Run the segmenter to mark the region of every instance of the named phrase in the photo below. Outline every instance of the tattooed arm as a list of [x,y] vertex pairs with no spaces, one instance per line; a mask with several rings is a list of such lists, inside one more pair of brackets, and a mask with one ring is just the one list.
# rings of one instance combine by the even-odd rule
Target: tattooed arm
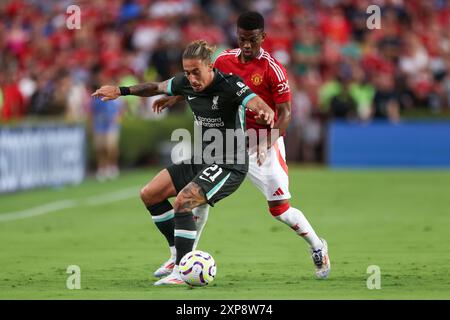
[[168,84],[168,80],[161,82],[152,82],[140,84],[129,87],[125,87],[121,88],[117,86],[105,85],[95,91],[92,95],[94,97],[101,98],[102,101],[106,101],[115,99],[123,95],[133,95],[137,96],[146,97],[167,93]]
[[130,91],[130,94],[133,95],[145,97],[153,96],[154,95],[163,94],[167,93],[168,84],[168,80],[161,82],[151,82],[137,85],[129,87]]

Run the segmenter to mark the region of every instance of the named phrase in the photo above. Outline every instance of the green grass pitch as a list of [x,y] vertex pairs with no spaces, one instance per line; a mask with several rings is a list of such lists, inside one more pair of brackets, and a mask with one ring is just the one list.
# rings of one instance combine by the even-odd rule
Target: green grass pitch
[[[246,181],[238,191],[212,208],[198,248],[214,255],[219,271],[214,282],[208,287],[190,289],[186,287],[155,287],[152,273],[168,256],[167,246],[139,199],[139,190],[157,171],[153,169],[126,172],[115,182],[99,183],[89,178],[81,186],[39,190],[0,195],[0,299],[450,299],[450,171],[356,171],[303,168],[292,166],[290,170],[292,205],[302,210],[318,233],[328,241],[332,266],[330,277],[326,280],[314,280],[312,261],[308,253],[306,243],[286,226],[274,220],[268,212],[264,198],[250,182]],[[78,265],[81,270],[81,290],[66,289],[68,265]],[[368,290],[366,283],[368,276],[367,267],[375,264],[381,269],[381,289]],[[32,217],[16,219],[24,209],[25,214],[37,214]],[[54,208],[52,212],[41,214],[50,208]]]

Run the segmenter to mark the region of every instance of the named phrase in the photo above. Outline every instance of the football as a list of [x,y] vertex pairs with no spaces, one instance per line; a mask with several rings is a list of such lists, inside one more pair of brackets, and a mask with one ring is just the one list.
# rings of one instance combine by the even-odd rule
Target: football
[[216,266],[215,262],[213,258],[209,253],[199,250],[195,250],[188,253],[181,259],[179,266],[179,270],[181,278],[184,282],[191,286],[203,286],[207,285],[213,281],[215,277],[216,273]]

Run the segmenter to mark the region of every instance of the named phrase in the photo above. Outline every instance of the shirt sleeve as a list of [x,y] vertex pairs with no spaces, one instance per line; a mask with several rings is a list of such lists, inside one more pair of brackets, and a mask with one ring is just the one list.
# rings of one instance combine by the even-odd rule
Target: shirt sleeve
[[217,69],[221,70],[220,67],[221,61],[221,57],[217,57],[215,61],[214,62],[213,67]]
[[291,100],[291,93],[287,73],[284,67],[277,61],[273,60],[273,61],[269,63],[269,73],[271,88],[271,92],[273,100],[276,104],[283,103],[287,102]]
[[185,74],[180,73],[168,80],[167,90],[167,94],[170,96],[183,95],[183,90],[186,84],[185,83],[186,79],[184,75]]
[[257,95],[238,77],[233,77],[231,82],[230,80],[231,88],[231,89],[235,97],[234,101],[239,104],[245,107],[249,100],[250,100]]
[[214,61],[214,63],[213,67],[220,70],[223,66],[224,60],[224,56],[222,55],[227,53],[227,51],[222,51],[216,58]]

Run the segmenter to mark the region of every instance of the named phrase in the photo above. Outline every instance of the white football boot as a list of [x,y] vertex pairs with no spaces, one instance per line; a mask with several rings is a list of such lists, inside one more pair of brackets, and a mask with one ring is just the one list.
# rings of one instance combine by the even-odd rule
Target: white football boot
[[164,263],[154,272],[154,276],[157,277],[163,277],[168,275],[171,274],[175,265],[175,258],[176,257],[172,256]]
[[172,271],[172,273],[165,277],[161,279],[154,283],[155,286],[170,285],[184,285],[185,283],[181,278],[178,268],[178,266],[175,266]]
[[316,269],[315,272],[317,278],[320,279],[324,279],[328,277],[331,267],[330,261],[328,253],[328,248],[327,243],[324,238],[320,240],[323,242],[323,246],[321,249],[313,250],[312,248],[310,249],[311,255],[312,258]]

